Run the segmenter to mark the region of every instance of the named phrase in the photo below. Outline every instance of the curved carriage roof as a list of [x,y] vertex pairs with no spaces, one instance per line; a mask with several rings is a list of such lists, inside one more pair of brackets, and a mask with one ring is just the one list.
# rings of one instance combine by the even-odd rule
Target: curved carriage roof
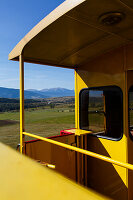
[[[83,65],[89,60],[112,49],[122,46],[133,41],[133,1],[129,0],[67,0],[59,6],[32,29],[16,46],[9,55],[9,60],[19,60],[19,55],[23,53],[24,61],[28,62],[59,66],[65,67],[72,68]],[[109,12],[119,12],[124,14],[123,20],[119,23],[115,25],[109,26],[100,23],[99,17],[103,14]]]

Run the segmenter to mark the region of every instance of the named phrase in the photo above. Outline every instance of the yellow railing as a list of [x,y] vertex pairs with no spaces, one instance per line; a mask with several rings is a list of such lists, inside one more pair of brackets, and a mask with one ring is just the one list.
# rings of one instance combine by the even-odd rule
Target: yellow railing
[[133,170],[133,165],[126,163],[111,159],[111,158],[95,153],[90,151],[86,150],[76,147],[63,143],[50,139],[35,135],[30,133],[24,132],[23,131],[23,135],[26,135],[34,138],[39,139],[43,141],[44,141],[60,146],[68,149],[71,150],[87,155],[101,160],[117,165],[123,167],[127,169]]

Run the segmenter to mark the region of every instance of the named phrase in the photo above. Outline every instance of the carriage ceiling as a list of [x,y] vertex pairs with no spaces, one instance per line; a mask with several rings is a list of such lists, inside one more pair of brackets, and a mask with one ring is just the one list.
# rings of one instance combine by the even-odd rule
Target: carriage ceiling
[[24,61],[33,63],[37,63],[49,65],[66,67],[71,68],[79,67],[86,63],[90,60],[104,53],[116,48],[132,42],[133,40],[133,0],[67,0],[58,7],[33,28],[16,46],[9,55],[9,60],[19,60],[19,55],[23,53]]

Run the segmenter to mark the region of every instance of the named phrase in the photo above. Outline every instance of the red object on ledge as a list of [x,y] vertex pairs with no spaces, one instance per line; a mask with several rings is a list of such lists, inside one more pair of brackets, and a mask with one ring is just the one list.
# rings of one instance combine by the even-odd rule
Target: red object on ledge
[[[61,130],[60,133],[61,136],[67,135],[71,135],[75,134],[71,132],[71,129],[65,129],[66,130]],[[70,130],[70,132],[68,131]]]

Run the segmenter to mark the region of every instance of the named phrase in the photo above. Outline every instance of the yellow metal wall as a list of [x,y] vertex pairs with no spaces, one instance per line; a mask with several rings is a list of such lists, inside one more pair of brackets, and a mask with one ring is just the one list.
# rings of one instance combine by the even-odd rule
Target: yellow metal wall
[[[114,85],[118,86],[122,89],[123,93],[123,138],[119,141],[114,141],[106,139],[93,137],[94,136],[88,136],[87,140],[88,146],[88,150],[104,155],[123,162],[127,162],[127,109],[126,104],[127,106],[126,85],[126,78],[125,65],[124,50],[120,49],[112,53],[108,53],[87,64],[82,67],[82,70],[75,70],[75,95],[76,101],[75,110],[76,108],[75,115],[75,120],[76,128],[80,128],[79,125],[79,93],[81,89],[91,87],[107,86]],[[114,199],[127,199],[127,189],[128,185],[127,174],[127,170],[123,168],[116,166],[111,166],[111,165],[93,158],[87,158],[88,160],[87,168],[88,178],[88,186],[89,186],[98,191],[110,196]]]
[[11,148],[0,143],[0,163],[1,161],[0,170],[0,199],[3,200],[40,200],[67,200],[74,199],[79,200],[83,199],[88,200],[95,200],[110,199],[97,193],[91,190],[87,190],[84,188],[62,176],[54,171],[40,165],[25,156],[23,156],[16,152]]
[[[127,136],[128,148],[127,155],[128,159],[128,163],[129,163],[133,164],[133,142],[129,136],[128,118],[128,92],[131,86],[133,86],[133,71],[128,71],[126,74],[127,90],[127,108],[126,119],[127,129],[126,127],[127,132]],[[129,200],[132,200],[133,198],[133,188],[132,190],[133,184],[133,171],[129,170],[128,171],[128,188]]]

